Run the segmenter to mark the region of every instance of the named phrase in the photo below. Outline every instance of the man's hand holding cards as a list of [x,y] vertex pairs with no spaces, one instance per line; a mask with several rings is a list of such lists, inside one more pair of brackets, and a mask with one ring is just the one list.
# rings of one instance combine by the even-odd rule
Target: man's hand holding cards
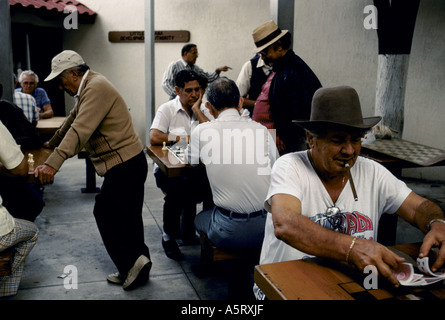
[[397,279],[401,285],[406,286],[423,286],[427,285],[432,284],[445,279],[445,273],[439,272],[433,273],[429,266],[429,260],[428,256],[423,258],[417,258],[417,268],[422,274],[415,273],[413,265],[410,263],[401,263],[397,269],[394,273]]

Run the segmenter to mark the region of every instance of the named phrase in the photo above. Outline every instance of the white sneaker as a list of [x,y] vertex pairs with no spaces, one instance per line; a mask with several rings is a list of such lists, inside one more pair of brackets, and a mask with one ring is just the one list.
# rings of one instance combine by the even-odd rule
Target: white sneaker
[[117,273],[109,274],[107,277],[107,281],[114,284],[118,284],[122,285],[124,281],[121,276],[119,272],[115,272]]
[[141,284],[145,283],[148,279],[149,273],[152,266],[152,263],[148,257],[141,255],[136,261],[133,266],[128,273],[126,278],[123,284],[123,290],[130,290]]

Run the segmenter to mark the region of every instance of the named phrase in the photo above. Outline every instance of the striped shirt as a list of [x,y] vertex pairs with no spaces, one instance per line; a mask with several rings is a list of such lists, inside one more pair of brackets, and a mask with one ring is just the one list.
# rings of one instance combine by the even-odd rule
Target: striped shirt
[[14,104],[21,108],[23,111],[27,119],[32,123],[33,121],[37,121],[39,120],[39,116],[37,110],[36,101],[34,97],[28,94],[19,91],[15,91],[14,93],[13,100]]
[[[36,89],[35,87],[33,94],[31,95],[35,98],[36,102],[37,108],[40,108],[40,112],[42,113],[46,110],[43,109],[44,105],[51,104],[51,102],[46,92],[43,88],[37,87]],[[14,91],[17,91],[22,92],[22,88],[19,88]]]
[[205,71],[195,64],[194,65],[190,65],[182,59],[175,61],[170,64],[164,74],[162,82],[162,87],[164,90],[170,97],[172,100],[176,96],[175,87],[175,78],[177,74],[181,71],[186,69],[194,71],[199,75],[207,78],[209,83],[217,79],[219,75],[216,71],[210,74]]

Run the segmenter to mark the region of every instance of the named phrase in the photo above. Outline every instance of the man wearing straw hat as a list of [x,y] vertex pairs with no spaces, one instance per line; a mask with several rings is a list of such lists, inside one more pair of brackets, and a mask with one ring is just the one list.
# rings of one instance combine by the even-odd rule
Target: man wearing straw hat
[[256,52],[260,54],[265,63],[273,68],[262,88],[260,95],[257,97],[253,113],[252,119],[261,123],[269,129],[275,129],[277,145],[280,155],[287,153],[306,149],[304,131],[293,123],[291,119],[309,119],[312,96],[317,89],[321,87],[320,81],[311,69],[301,58],[297,56],[291,48],[291,34],[286,30],[282,30],[272,21],[268,21],[254,30],[252,35],[256,47]]
[[[363,134],[380,121],[380,117],[363,118],[357,92],[351,87],[339,87],[318,89],[314,96],[310,121],[294,121],[305,129],[309,150],[287,154],[278,159],[273,168],[271,175],[271,182],[265,205],[268,212],[260,261],[261,264],[304,258],[310,256],[315,256],[333,259],[353,264],[361,270],[370,265],[375,266],[380,274],[397,287],[398,283],[393,272],[404,259],[377,242],[378,223],[382,213],[397,214],[425,233],[419,256],[426,257],[433,246],[440,246],[440,252],[432,267],[433,272],[444,264],[445,258],[445,224],[443,211],[436,204],[416,194],[381,165],[371,160],[359,156]],[[257,298],[263,298],[261,292],[256,288]]]

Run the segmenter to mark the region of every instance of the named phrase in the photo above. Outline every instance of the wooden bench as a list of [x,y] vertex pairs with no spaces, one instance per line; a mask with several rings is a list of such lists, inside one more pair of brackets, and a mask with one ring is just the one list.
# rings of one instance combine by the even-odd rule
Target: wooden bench
[[12,269],[11,271],[12,263],[12,249],[7,249],[1,252],[0,253],[0,276],[7,276],[11,275]]
[[[201,256],[201,268],[206,269],[211,268],[213,263],[222,262],[227,264],[228,268],[228,299],[246,299],[246,297],[252,298],[253,296],[252,290],[253,282],[251,281],[254,267],[258,262],[259,260],[261,248],[255,249],[246,248],[240,249],[223,248],[217,247],[209,240],[206,234],[201,232],[200,234]],[[201,274],[205,274],[206,271],[201,270]]]

